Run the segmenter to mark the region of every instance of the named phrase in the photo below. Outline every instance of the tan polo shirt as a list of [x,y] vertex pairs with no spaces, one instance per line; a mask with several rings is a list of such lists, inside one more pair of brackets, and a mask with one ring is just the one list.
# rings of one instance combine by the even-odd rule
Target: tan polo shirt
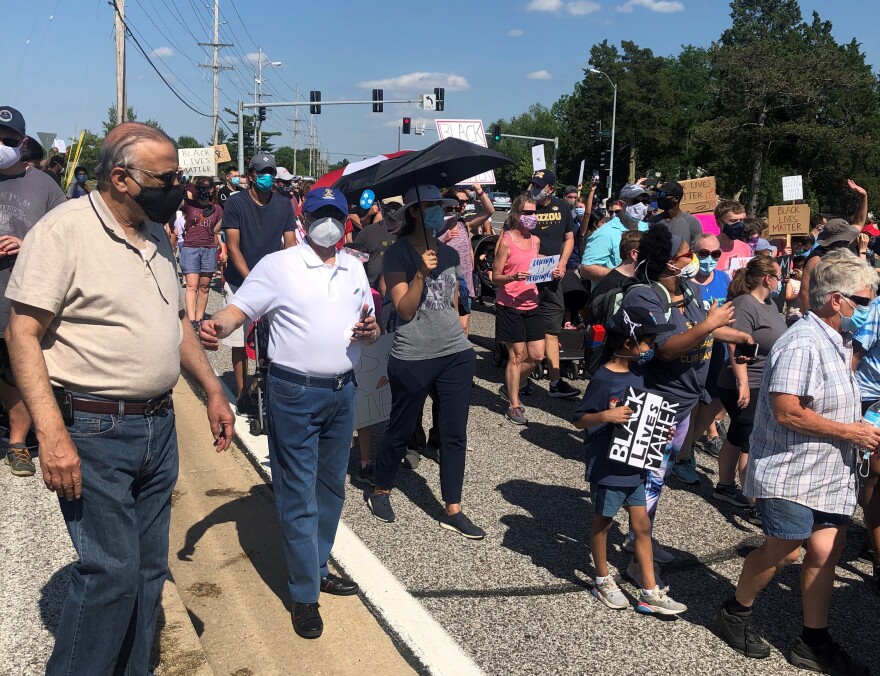
[[96,190],[90,196],[70,201],[46,214],[27,234],[5,294],[11,300],[52,312],[55,316],[41,343],[51,383],[76,392],[111,398],[130,399],[152,398],[171,389],[179,379],[182,332],[179,314],[185,307],[171,247],[162,225],[146,222],[146,246],[142,251],[132,244]]

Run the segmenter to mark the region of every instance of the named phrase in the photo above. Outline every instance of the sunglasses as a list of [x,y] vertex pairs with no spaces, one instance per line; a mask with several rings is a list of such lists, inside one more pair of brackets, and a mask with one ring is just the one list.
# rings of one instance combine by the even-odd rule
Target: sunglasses
[[519,213],[522,215],[534,215],[536,214],[536,210],[524,210]]
[[693,252],[689,250],[689,251],[673,256],[672,260],[676,260],[680,258],[692,258],[693,256]]
[[704,258],[711,257],[717,260],[721,258],[722,252],[720,249],[712,251],[705,249],[701,249],[697,252],[698,258]]
[[22,143],[24,139],[18,139],[11,137],[4,137],[0,138],[0,142],[5,146],[15,148],[19,147]]
[[166,190],[169,189],[175,185],[175,182],[180,180],[179,174],[176,170],[162,173],[135,167],[123,166],[125,167],[121,167],[127,171],[138,171],[146,174],[162,182]]
[[847,299],[860,306],[867,306],[871,303],[871,299],[855,295],[851,295],[841,294]]

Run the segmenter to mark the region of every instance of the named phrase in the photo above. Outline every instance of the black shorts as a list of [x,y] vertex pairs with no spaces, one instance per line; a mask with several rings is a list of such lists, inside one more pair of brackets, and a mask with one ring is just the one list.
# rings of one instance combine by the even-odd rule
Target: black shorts
[[749,404],[745,409],[741,409],[736,405],[739,397],[737,390],[723,388],[719,388],[719,398],[730,418],[730,425],[727,435],[727,439],[731,444],[740,448],[743,453],[749,453],[749,438],[753,429],[756,410],[760,389],[756,388],[750,389],[750,399]]
[[544,325],[543,330],[545,334],[557,335],[561,331],[564,319],[564,303],[562,290],[558,279],[544,283],[538,285],[540,295],[539,306],[540,315]]
[[497,343],[523,343],[539,341],[544,339],[544,324],[538,308],[527,310],[519,310],[495,304],[495,339]]
[[726,358],[727,354],[727,344],[719,341],[715,341],[713,347],[707,373],[705,388],[709,395],[714,399],[718,398],[720,389],[718,383],[721,373],[727,362]]

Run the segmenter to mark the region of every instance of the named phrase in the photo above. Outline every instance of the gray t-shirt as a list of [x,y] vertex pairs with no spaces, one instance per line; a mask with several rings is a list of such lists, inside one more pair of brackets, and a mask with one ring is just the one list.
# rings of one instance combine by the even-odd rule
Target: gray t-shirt
[[[771,302],[763,303],[749,293],[733,298],[734,320],[733,328],[750,335],[758,345],[758,354],[756,360],[747,365],[749,389],[760,389],[763,372],[767,357],[773,346],[786,330],[788,326],[775,304]],[[736,382],[731,365],[727,363],[724,368],[719,379],[719,386],[725,389],[737,389]]]
[[[432,359],[455,354],[471,348],[470,342],[463,332],[455,302],[455,296],[461,272],[459,254],[448,245],[439,244],[437,252],[438,266],[425,281],[421,301],[413,320],[405,321],[399,315],[391,356],[404,361]],[[397,241],[387,249],[384,256],[382,274],[387,278],[390,273],[404,273],[408,283],[412,281],[421,266],[421,256],[406,238]]]
[[649,219],[649,223],[661,223],[667,226],[671,233],[680,237],[694,246],[697,237],[703,232],[702,225],[698,219],[689,213],[685,212],[681,212],[678,216],[671,217],[666,211]]

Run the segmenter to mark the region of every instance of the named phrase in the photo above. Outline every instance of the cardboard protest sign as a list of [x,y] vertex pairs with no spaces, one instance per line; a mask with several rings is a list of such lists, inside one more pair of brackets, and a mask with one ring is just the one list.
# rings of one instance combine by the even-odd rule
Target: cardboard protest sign
[[231,157],[226,144],[222,144],[214,146],[215,160],[218,164],[227,162],[231,161]]
[[552,278],[552,272],[558,264],[560,259],[559,255],[543,257],[536,258],[530,263],[529,275],[526,281],[534,284],[550,281]]
[[803,200],[803,185],[802,176],[798,175],[796,176],[790,176],[782,177],[783,199],[785,201],[799,201]]
[[394,339],[394,333],[382,335],[374,344],[363,347],[360,361],[355,368],[355,376],[357,385],[356,402],[355,429],[388,420],[390,416],[391,406],[391,392],[387,374],[387,365]]
[[53,143],[53,147],[55,147],[59,154],[66,154],[67,150],[66,144],[64,140],[56,138]]
[[189,176],[214,176],[216,173],[216,160],[213,146],[208,147],[183,149],[178,149],[178,163],[182,169],[183,173]]
[[660,470],[665,449],[675,426],[675,416],[678,406],[659,395],[641,389],[629,387],[624,401],[619,404],[631,408],[633,413],[628,423],[616,426],[608,454],[608,458],[634,467],[655,470]]
[[[440,140],[451,137],[467,141],[488,148],[482,120],[446,120],[436,119],[435,122],[438,134]],[[483,185],[494,185],[496,181],[494,171],[490,170],[479,175],[460,182],[457,185],[470,185],[477,182]]]
[[682,210],[691,213],[700,213],[714,211],[717,204],[717,197],[715,176],[681,181],[679,182],[683,189],[684,193],[679,205]]
[[805,204],[791,205],[771,206],[768,210],[768,238],[790,235],[808,234],[810,230],[810,206]]

